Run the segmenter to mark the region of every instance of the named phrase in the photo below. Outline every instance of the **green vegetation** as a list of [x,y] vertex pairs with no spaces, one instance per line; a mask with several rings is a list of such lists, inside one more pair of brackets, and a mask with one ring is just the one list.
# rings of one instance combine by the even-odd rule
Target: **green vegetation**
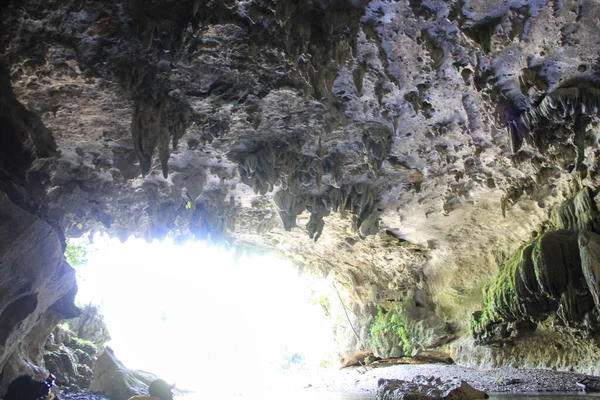
[[95,344],[91,341],[79,338],[80,337],[73,337],[73,339],[77,344],[78,345],[83,347],[84,346],[90,346],[94,348],[94,349],[97,348],[96,344]]
[[499,271],[495,278],[483,288],[484,307],[481,313],[478,317],[473,316],[471,319],[471,331],[475,334],[479,334],[483,332],[490,323],[496,323],[503,322],[507,316],[507,310],[518,310],[519,305],[516,297],[515,284],[516,276],[521,265],[523,252],[528,244],[527,244],[517,251],[513,256]]
[[323,310],[326,316],[329,318],[331,317],[331,307],[328,296],[322,295],[319,299],[319,304]]
[[57,326],[59,326],[61,330],[65,331],[69,331],[70,329],[70,327],[68,321],[64,321]]
[[552,293],[553,285],[558,286],[561,282],[556,282],[548,276],[554,268],[547,265],[547,258],[542,257],[542,246],[560,248],[562,243],[568,244],[569,236],[554,232],[556,233],[540,235],[526,243],[501,267],[497,274],[483,289],[483,310],[479,313],[475,313],[471,319],[471,330],[474,336],[482,335],[494,324],[524,320],[534,320],[545,317],[548,311],[548,297],[560,295],[560,293]]
[[399,307],[395,307],[387,313],[379,306],[377,306],[378,312],[373,321],[370,328],[370,336],[371,344],[381,355],[385,353],[384,349],[389,348],[391,343],[397,340],[398,346],[404,354],[408,349],[409,341],[406,324],[401,317]]
[[64,255],[67,261],[72,267],[77,267],[83,264],[87,261],[87,251],[86,246],[84,241],[80,240],[75,241],[67,238],[66,243],[67,244]]

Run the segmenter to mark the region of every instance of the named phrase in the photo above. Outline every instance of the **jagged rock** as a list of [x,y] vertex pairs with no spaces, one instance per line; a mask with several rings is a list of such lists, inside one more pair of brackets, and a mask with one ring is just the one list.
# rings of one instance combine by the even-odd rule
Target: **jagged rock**
[[[0,191],[0,273],[4,278],[0,280],[0,363],[0,369],[4,369],[11,356],[24,360],[29,360],[34,365],[41,365],[42,350],[46,338],[62,315],[49,309],[71,290],[75,284],[75,271],[66,263],[59,238],[53,228],[43,221],[13,204],[4,193]],[[3,383],[9,382],[17,373],[38,372],[18,368],[6,370],[3,376]],[[21,368],[26,367],[24,363]]]
[[[58,3],[26,0],[1,2],[0,43],[0,188],[12,203],[52,226],[60,246],[63,234],[76,237],[89,230],[102,230],[120,238],[202,238],[248,248],[270,249],[337,281],[347,293],[357,321],[369,321],[375,305],[407,299],[411,288],[421,289],[426,304],[426,323],[408,325],[422,339],[413,347],[438,345],[467,332],[468,315],[481,306],[481,289],[514,251],[524,254],[502,274],[515,288],[490,287],[486,306],[476,322],[506,339],[532,330],[533,321],[555,312],[572,327],[593,330],[595,315],[580,280],[591,281],[590,267],[579,275],[560,268],[581,254],[560,230],[576,236],[580,231],[600,232],[595,213],[598,207],[598,79],[596,34],[600,5],[590,0],[581,7],[571,2],[490,1],[296,1],[286,0],[210,1],[90,1],[62,0]],[[0,299],[0,313],[15,300],[32,309],[33,299],[13,289]],[[72,314],[69,295],[53,304],[64,316]],[[0,343],[0,368],[14,348]],[[27,320],[18,336],[23,338],[32,326]],[[536,232],[540,239],[517,251]],[[551,218],[552,210],[563,206],[561,215]],[[358,345],[346,337],[344,347]],[[498,325],[502,317],[515,321]]]
[[481,313],[473,314],[472,327],[475,338],[481,343],[485,343],[510,341],[523,336],[524,332],[535,331],[535,323],[545,319],[553,312],[567,325],[592,329],[598,325],[597,317],[591,312],[594,308],[593,295],[597,288],[594,269],[596,252],[594,248],[594,234],[585,231],[581,233],[562,231],[556,231],[542,234],[521,248],[501,270],[496,278],[486,287],[484,300],[485,308]]
[[91,355],[80,349],[75,349],[74,353],[77,358],[80,365],[84,365],[90,368],[92,368],[96,360],[96,358]]
[[72,325],[70,320],[69,323],[57,325],[50,336],[49,336],[45,346],[46,352],[44,356],[44,367],[57,377],[57,385],[63,389],[72,392],[87,388],[92,380],[92,369],[96,361],[97,348],[94,344],[77,337],[75,333],[68,328]]
[[413,381],[409,381],[390,379],[379,379],[376,399],[381,400],[391,400],[402,399],[406,400],[431,399],[466,400],[486,399],[490,397],[485,393],[474,388],[464,381],[457,378],[453,378],[448,381],[442,381],[440,378],[420,376],[416,376]]
[[73,378],[77,375],[76,366],[76,362],[73,357],[66,348],[62,348],[56,352],[49,352],[44,355],[44,364],[46,369],[56,376],[58,385],[67,386],[72,382]]
[[[102,352],[106,344],[110,339],[110,335],[104,321],[104,317],[100,313],[98,307],[90,304],[81,308],[81,313],[79,317],[69,320],[69,327],[79,339],[92,342],[96,347],[98,353]],[[86,353],[91,354],[88,350]]]
[[150,373],[141,371],[129,370],[116,358],[113,351],[110,347],[106,347],[104,351],[98,358],[93,370],[93,379],[89,387],[89,391],[102,393],[114,400],[126,400],[135,395],[148,393],[148,387],[151,382],[158,378]]

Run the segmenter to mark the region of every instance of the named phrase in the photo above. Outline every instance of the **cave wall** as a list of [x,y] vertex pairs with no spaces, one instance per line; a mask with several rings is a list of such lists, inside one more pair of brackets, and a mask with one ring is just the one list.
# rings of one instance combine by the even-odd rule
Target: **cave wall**
[[59,320],[77,315],[78,311],[73,302],[76,291],[75,272],[64,258],[62,232],[47,218],[43,204],[44,190],[37,178],[28,176],[29,168],[37,159],[55,154],[56,147],[50,132],[34,114],[26,110],[14,97],[8,79],[8,72],[0,67],[0,122],[2,139],[0,165],[0,368],[2,372],[1,388],[5,389],[9,381],[20,373],[33,373],[40,376],[46,372],[42,368],[43,347],[46,338]]
[[116,2],[53,0],[5,2],[0,30],[5,109],[18,110],[22,123],[0,139],[20,152],[2,152],[2,188],[22,208],[48,222],[58,235],[76,236],[91,230],[107,231],[123,239],[133,234],[144,238],[202,238],[254,250],[273,250],[298,264],[334,278],[348,292],[358,321],[372,318],[378,305],[408,302],[407,320],[413,324],[429,319],[468,336],[470,315],[483,307],[482,289],[522,245],[543,233],[559,229],[552,216],[584,189],[597,194],[597,62],[599,5],[593,1],[485,1],[481,0],[375,1],[130,1]]

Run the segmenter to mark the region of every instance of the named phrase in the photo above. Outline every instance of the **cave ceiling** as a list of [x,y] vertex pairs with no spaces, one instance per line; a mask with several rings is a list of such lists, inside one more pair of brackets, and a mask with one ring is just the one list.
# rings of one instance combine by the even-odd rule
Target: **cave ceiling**
[[[555,209],[587,186],[594,203],[597,191],[598,75],[600,4],[594,1],[532,1],[436,0],[414,1],[311,0],[185,1],[131,0],[127,1],[27,0],[1,4],[1,61],[17,99],[50,130],[54,144],[33,161],[27,177],[42,184],[44,213],[70,237],[98,229],[124,239],[131,234],[146,238],[205,238],[247,248],[271,250],[308,268],[333,276],[363,305],[401,298],[415,288],[424,292],[449,316],[478,308],[481,288],[515,249],[541,231],[553,228],[552,216]],[[47,146],[33,136],[34,146]]]

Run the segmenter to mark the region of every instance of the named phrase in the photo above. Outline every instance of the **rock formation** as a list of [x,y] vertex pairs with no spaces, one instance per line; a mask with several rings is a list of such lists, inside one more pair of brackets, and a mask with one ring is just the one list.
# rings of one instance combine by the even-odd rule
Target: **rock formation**
[[94,378],[89,387],[90,391],[101,393],[106,395],[110,398],[116,400],[126,400],[135,395],[148,395],[148,386],[158,377],[150,373],[142,371],[129,370],[116,358],[111,348],[107,347],[103,353],[99,356],[93,371]]
[[413,381],[408,381],[393,379],[380,379],[378,383],[378,388],[376,398],[378,400],[417,400],[436,399],[459,400],[470,400],[485,399],[490,398],[486,393],[476,389],[471,386],[466,382],[456,378],[444,382],[439,378],[421,376],[417,376]]
[[73,332],[77,338],[93,343],[96,348],[98,353],[102,353],[107,344],[111,338],[103,316],[100,312],[99,307],[91,304],[81,307],[81,313],[79,316],[68,321],[68,326]]
[[97,307],[85,305],[80,316],[58,325],[52,332],[45,343],[44,365],[46,369],[56,377],[56,383],[59,388],[73,393],[89,387],[93,377],[93,371],[99,354],[103,352],[109,339],[107,335],[107,330],[102,318],[98,313]]
[[[352,348],[364,343],[380,306],[383,314],[400,311],[414,349],[437,347],[458,336],[470,341],[471,316],[476,310],[476,341],[501,345],[517,337],[555,333],[564,328],[546,322],[550,331],[533,330],[550,319],[566,324],[565,336],[553,337],[553,343],[574,340],[568,328],[583,333],[594,350],[598,299],[598,108],[599,80],[597,29],[600,6],[595,1],[359,0],[140,1],[11,0],[0,3],[0,208],[2,215],[0,241],[0,322],[6,340],[0,342],[0,369],[26,365],[22,339],[28,336],[36,349],[60,317],[72,315],[73,276],[62,258],[63,238],[98,229],[123,239],[133,235],[147,238],[208,239],[247,249],[269,250],[334,279],[349,293],[358,339],[348,336]],[[531,360],[535,365],[558,366],[560,361]],[[566,358],[575,357],[573,345],[562,350]]]

